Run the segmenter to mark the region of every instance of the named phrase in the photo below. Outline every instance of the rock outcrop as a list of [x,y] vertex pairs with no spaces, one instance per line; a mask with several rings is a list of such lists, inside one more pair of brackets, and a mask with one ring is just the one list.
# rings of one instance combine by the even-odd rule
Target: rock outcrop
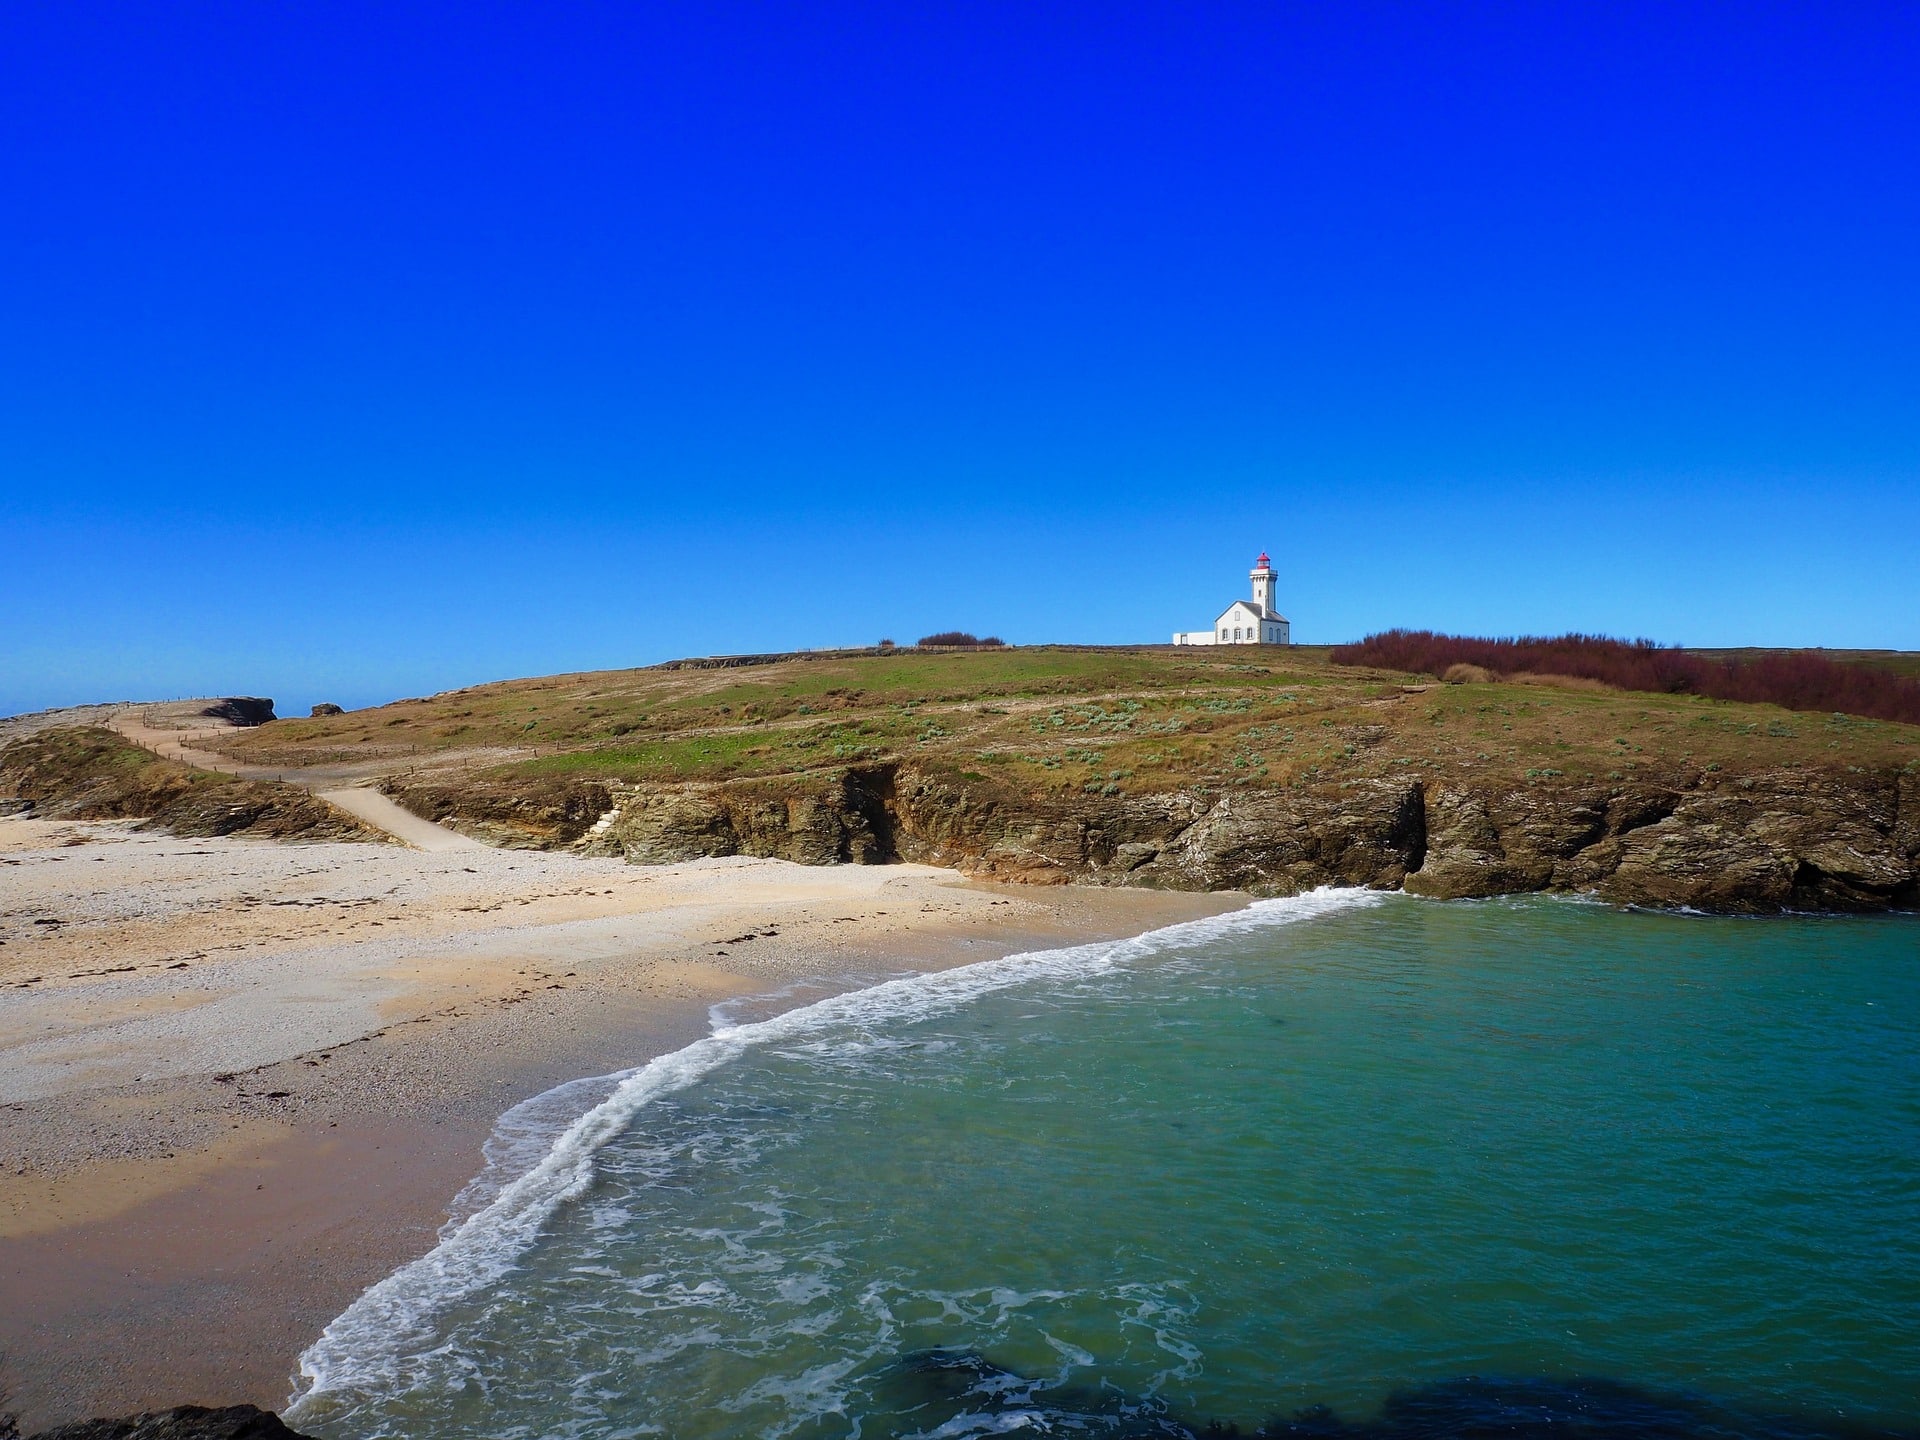
[[256,727],[276,719],[273,699],[258,697],[224,697],[211,702],[198,712],[200,716],[221,719],[236,727]]
[[897,858],[885,798],[887,783],[885,772],[846,770],[766,781],[651,787],[617,793],[617,816],[591,847],[647,864],[679,859],[738,854],[784,859],[802,864],[881,863]]
[[1602,790],[1527,789],[1487,795],[1457,783],[1437,787],[1429,803],[1429,853],[1426,865],[1406,883],[1416,893],[1446,898],[1541,890],[1591,892],[1618,902],[1735,913],[1817,910],[1861,911],[1920,906],[1920,778],[1911,769],[1897,774],[1780,772],[1724,780],[1696,773]]
[[[381,790],[413,813],[505,849],[563,849],[582,840],[594,824],[615,805],[610,787],[602,782],[543,777],[487,781],[390,779]],[[677,859],[705,853],[737,853],[732,851],[688,850]]]
[[1357,779],[1342,785],[1284,790],[1170,791],[1137,796],[1070,794],[1023,795],[988,782],[910,766],[891,773],[891,788],[881,796],[892,827],[892,849],[900,858],[952,865],[986,877],[1033,882],[1091,881],[1188,890],[1245,889],[1263,893],[1293,893],[1329,882],[1394,887],[1420,865],[1426,842],[1420,783]]
[[28,1440],[306,1440],[287,1426],[273,1412],[261,1410],[249,1404],[215,1409],[190,1405],[121,1419],[96,1419],[67,1424],[37,1433]]
[[[1019,792],[977,775],[903,763],[754,781],[602,788],[575,807],[580,818],[604,799],[612,818],[578,830],[582,847],[647,863],[729,854],[769,856],[813,864],[913,861],[951,865],[983,878],[1042,883],[1078,882],[1287,895],[1322,884],[1355,884],[1449,899],[1537,891],[1591,893],[1616,902],[1732,913],[1920,908],[1920,768],[1890,774],[1789,771],[1733,779],[1696,771],[1585,787],[1532,783],[1515,789],[1461,778],[1358,779],[1318,786],[1174,790],[1135,795]],[[475,817],[452,795],[433,816],[472,829]]]

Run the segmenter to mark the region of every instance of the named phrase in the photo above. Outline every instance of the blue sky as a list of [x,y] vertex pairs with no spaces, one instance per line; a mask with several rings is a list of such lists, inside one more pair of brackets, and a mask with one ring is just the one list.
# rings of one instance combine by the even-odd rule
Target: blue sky
[[1582,629],[1684,642],[1920,647],[1920,9],[1869,5],[1038,6],[87,4],[71,0],[0,12],[0,711],[96,699],[242,691],[355,705],[509,675],[638,664],[685,654],[863,643],[959,626],[1020,641],[1161,642],[1242,594],[1251,557],[1271,551],[1297,639],[1338,641],[1397,623],[1494,634]]

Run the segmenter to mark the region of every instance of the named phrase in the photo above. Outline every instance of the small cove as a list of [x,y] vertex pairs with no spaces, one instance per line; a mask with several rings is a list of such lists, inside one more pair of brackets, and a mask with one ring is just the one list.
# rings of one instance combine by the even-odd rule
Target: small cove
[[1317,1433],[1565,1416],[1629,1433],[1822,1434],[1913,1432],[1920,1423],[1920,923],[1909,917],[1748,921],[1640,913],[1546,899],[1446,904],[1354,892],[1284,901],[1125,942],[924,977],[809,1011],[689,1068],[608,1124],[578,1191],[554,1205],[510,1260],[385,1326],[336,1323],[319,1388],[296,1409],[297,1428],[331,1437],[495,1435],[870,1436],[1003,1433],[1168,1434],[1286,1419]]

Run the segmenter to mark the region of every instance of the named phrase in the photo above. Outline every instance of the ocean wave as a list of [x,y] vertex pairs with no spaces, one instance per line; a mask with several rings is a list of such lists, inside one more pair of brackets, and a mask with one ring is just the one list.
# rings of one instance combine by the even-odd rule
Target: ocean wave
[[1023,983],[1077,979],[1171,950],[1384,902],[1383,892],[1327,887],[1294,897],[1256,902],[1241,910],[1155,930],[1129,939],[1016,954],[943,971],[908,976],[817,1001],[761,1021],[728,1025],[719,1014],[710,1036],[630,1070],[568,1083],[507,1111],[487,1145],[485,1171],[460,1194],[435,1249],[376,1283],[335,1320],[299,1359],[300,1384],[286,1412],[291,1420],[320,1407],[329,1395],[388,1392],[403,1383],[405,1356],[435,1342],[433,1320],[445,1307],[500,1280],[534,1243],[557,1210],[592,1184],[596,1154],[625,1131],[638,1113],[660,1098],[685,1089],[744,1053],[769,1044],[806,1039],[835,1026],[870,1028],[948,1013],[979,997]]

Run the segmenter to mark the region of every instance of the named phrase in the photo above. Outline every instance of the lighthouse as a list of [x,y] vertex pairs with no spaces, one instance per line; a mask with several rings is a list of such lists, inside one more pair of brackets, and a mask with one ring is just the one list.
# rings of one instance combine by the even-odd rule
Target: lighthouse
[[1276,577],[1268,555],[1263,551],[1258,557],[1250,573],[1253,604],[1265,616],[1277,616],[1274,591]]
[[1217,618],[1212,630],[1176,633],[1171,638],[1174,645],[1228,645],[1232,644],[1287,645],[1291,643],[1289,621],[1276,610],[1275,599],[1277,578],[1268,555],[1263,551],[1257,558],[1250,573],[1252,599],[1235,602]]

